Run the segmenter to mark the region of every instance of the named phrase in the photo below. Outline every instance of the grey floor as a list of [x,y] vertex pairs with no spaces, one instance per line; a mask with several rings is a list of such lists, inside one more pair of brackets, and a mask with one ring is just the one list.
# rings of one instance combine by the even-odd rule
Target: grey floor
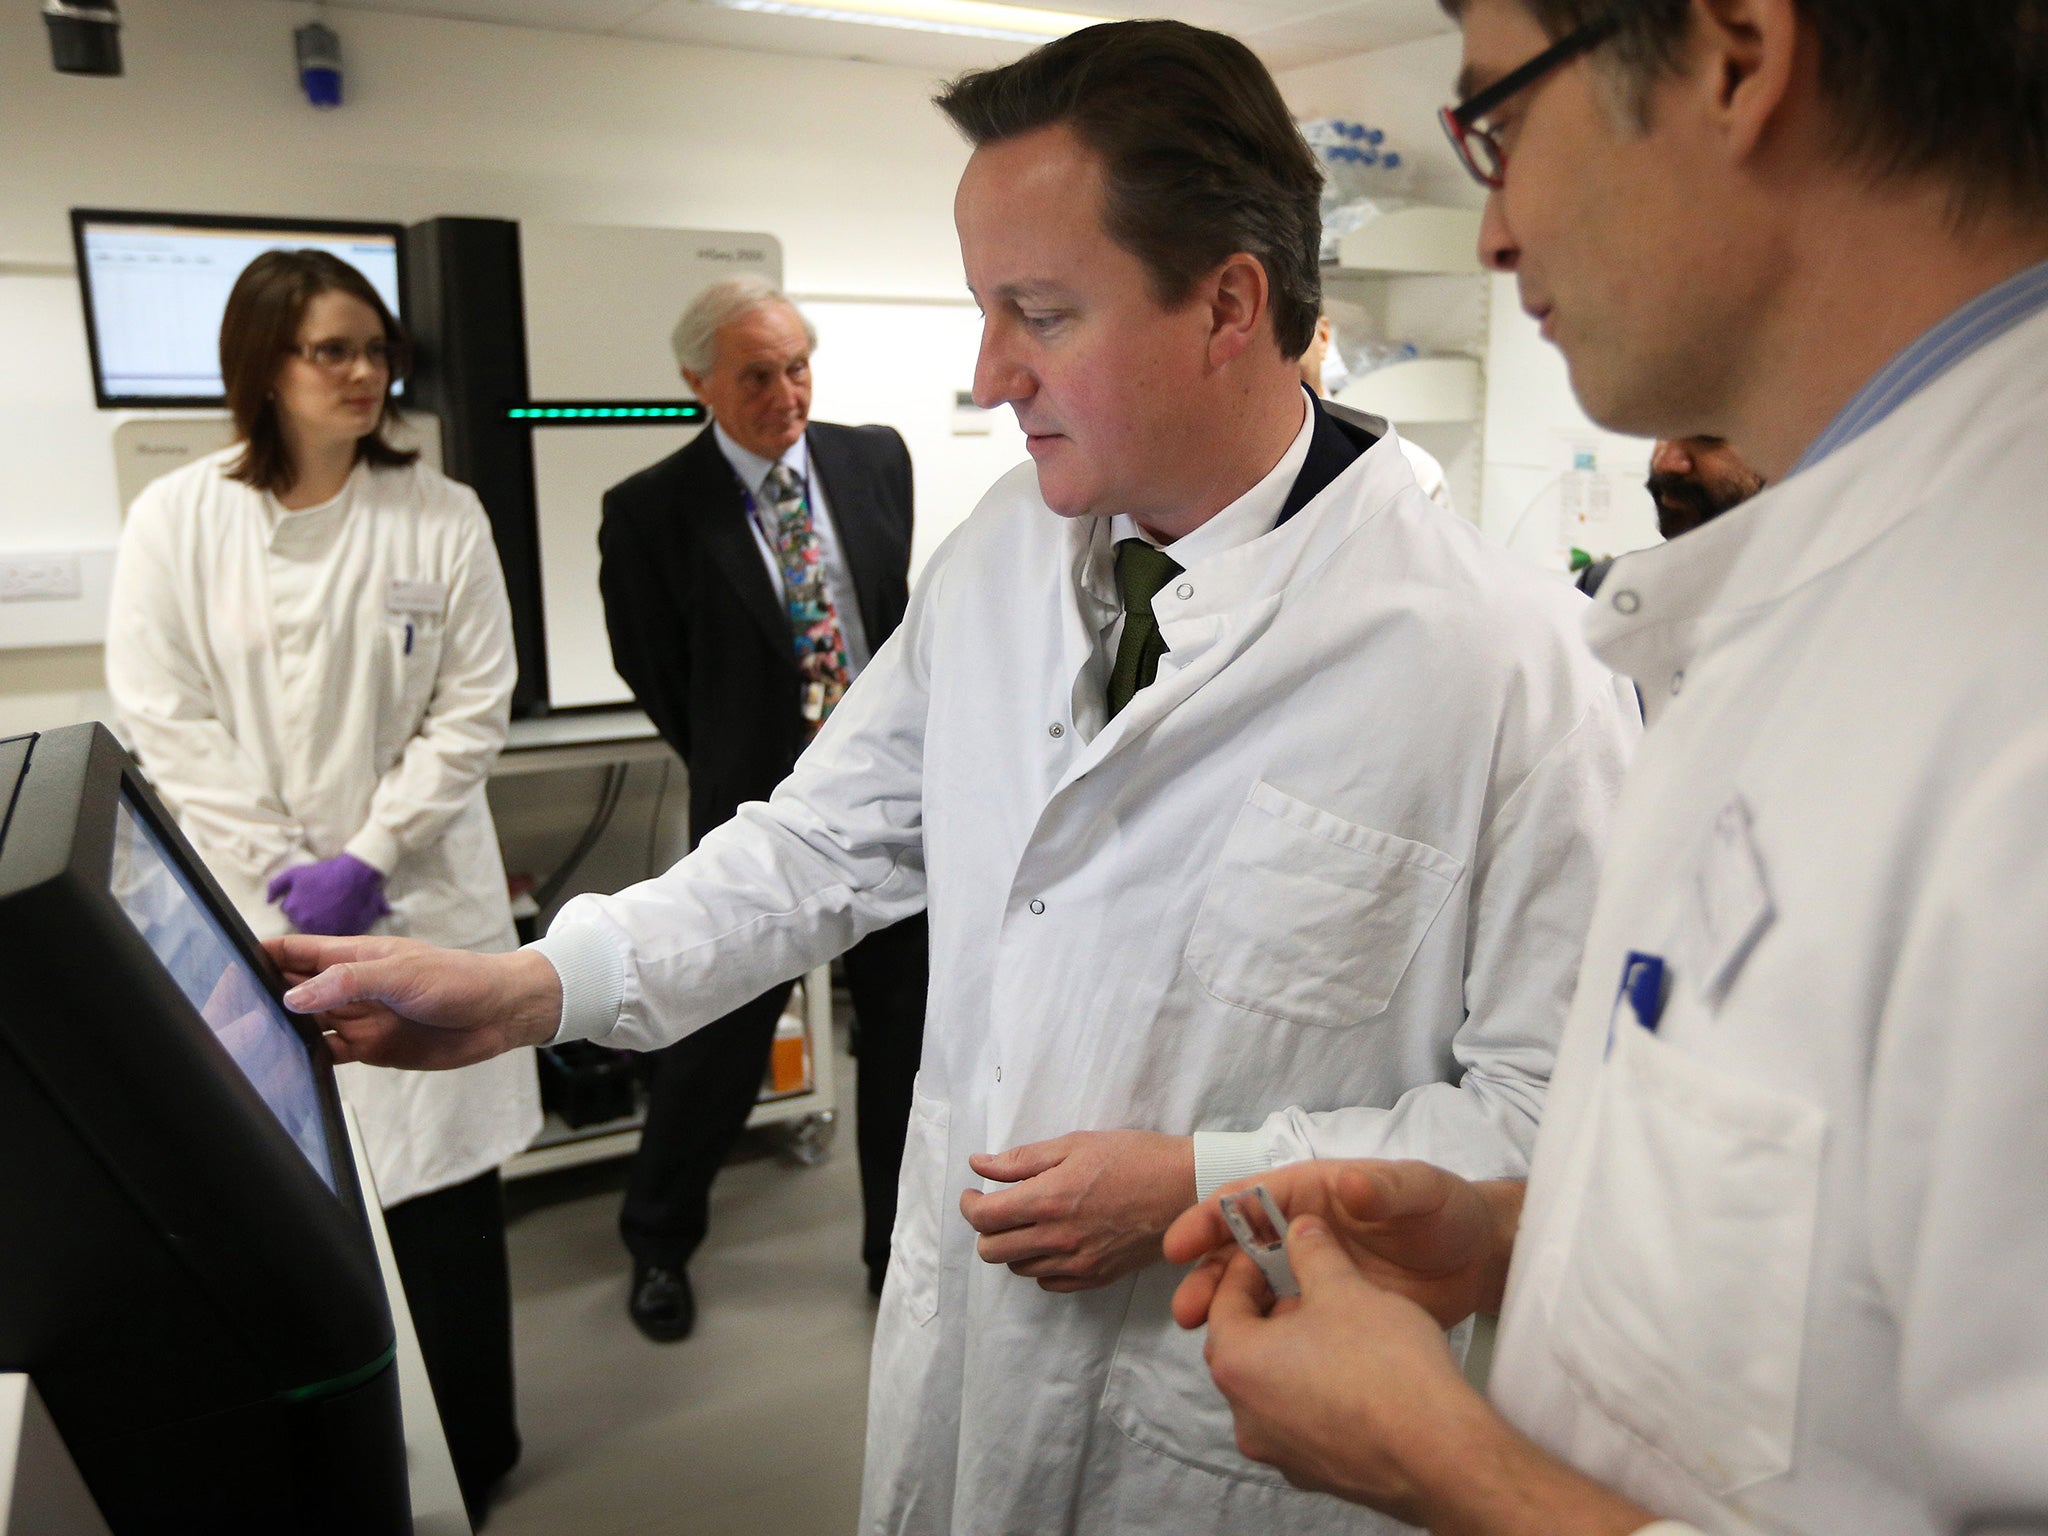
[[860,1201],[851,1117],[852,1063],[841,1055],[839,1124],[824,1165],[804,1169],[777,1155],[772,1139],[754,1135],[715,1185],[710,1236],[690,1269],[701,1312],[692,1338],[669,1346],[645,1341],[626,1316],[627,1261],[615,1228],[624,1165],[564,1171],[513,1187],[510,1237],[523,1457],[487,1522],[489,1536],[652,1536],[656,1533],[851,1536],[857,1522],[868,1359],[873,1313],[859,1256]]

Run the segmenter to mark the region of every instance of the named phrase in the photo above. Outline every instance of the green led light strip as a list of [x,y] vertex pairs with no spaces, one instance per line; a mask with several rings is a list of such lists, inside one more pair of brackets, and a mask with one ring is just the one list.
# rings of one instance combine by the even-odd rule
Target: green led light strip
[[284,1389],[280,1395],[288,1402],[296,1403],[334,1396],[364,1385],[378,1375],[395,1361],[396,1347],[395,1340],[384,1351],[361,1367],[329,1380],[298,1387]]
[[507,407],[507,420],[524,421],[616,423],[630,421],[670,421],[688,423],[701,422],[708,416],[705,407],[695,402],[660,404],[558,404]]

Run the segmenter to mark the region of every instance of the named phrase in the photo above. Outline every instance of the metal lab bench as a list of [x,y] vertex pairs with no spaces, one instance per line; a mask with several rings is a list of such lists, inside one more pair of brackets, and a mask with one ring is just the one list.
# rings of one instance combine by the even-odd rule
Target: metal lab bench
[[[582,713],[567,713],[513,721],[506,746],[491,774],[494,779],[673,759],[647,715],[635,708]],[[791,1004],[804,1021],[810,1081],[808,1088],[762,1098],[749,1116],[748,1127],[786,1126],[792,1156],[810,1165],[825,1157],[837,1120],[830,967],[825,965],[800,978]],[[639,1147],[641,1114],[572,1129],[551,1112],[533,1146],[504,1165],[504,1177],[515,1178],[632,1154]]]

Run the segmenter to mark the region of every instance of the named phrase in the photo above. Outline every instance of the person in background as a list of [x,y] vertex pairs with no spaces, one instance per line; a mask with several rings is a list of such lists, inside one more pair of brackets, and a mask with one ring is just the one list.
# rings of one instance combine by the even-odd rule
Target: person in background
[[786,780],[655,881],[570,905],[539,944],[513,957],[462,955],[390,939],[279,941],[296,1007],[331,1008],[338,1052],[433,1066],[556,1034],[645,1048],[702,1027],[763,987],[930,903],[933,992],[870,1378],[863,1532],[1346,1534],[1388,1528],[1380,1517],[1298,1490],[1241,1457],[1194,1340],[1174,1328],[1160,1235],[1182,1209],[1233,1174],[1341,1153],[1428,1156],[1484,1178],[1517,1172],[1533,1139],[1610,811],[1637,730],[1635,705],[1579,638],[1586,603],[1423,497],[1396,444],[1326,413],[1298,377],[1319,308],[1320,174],[1264,64],[1239,40],[1169,20],[1097,24],[948,88],[940,105],[973,146],[954,203],[967,285],[984,314],[975,400],[1013,408],[1030,450],[932,558],[903,622]]
[[1666,540],[1675,539],[1750,499],[1766,487],[1764,478],[1723,439],[1709,435],[1659,441],[1652,454],[1647,489],[1656,504],[1660,532]]
[[[1326,399],[1327,362],[1333,342],[1333,325],[1327,314],[1320,314],[1312,342],[1300,360],[1301,382],[1325,403],[1324,410],[1365,428],[1375,436],[1384,436],[1393,430],[1387,420]],[[1456,509],[1442,464],[1426,450],[1396,432],[1395,437],[1424,494],[1443,509],[1455,513]]]
[[[711,411],[714,425],[679,451],[606,492],[602,506],[600,584],[615,667],[689,771],[692,847],[749,801],[766,800],[905,614],[913,525],[912,465],[900,435],[886,426],[848,427],[810,421],[812,326],[765,278],[745,275],[708,286],[682,314],[671,339],[685,383]],[[684,1338],[694,1325],[695,1300],[685,1267],[707,1232],[711,1185],[756,1103],[790,982],[784,978],[713,1024],[657,1052],[648,1113],[620,1217],[633,1265],[628,1312],[641,1331],[659,1342]],[[857,1125],[864,1208],[863,1253],[871,1294],[881,1293],[924,1020],[928,958],[927,923],[921,912],[866,936],[842,957],[857,1022]]]
[[[1660,535],[1667,541],[1678,538],[1756,495],[1766,482],[1723,439],[1709,435],[1659,441],[1654,445],[1646,488],[1655,505]],[[1616,558],[1608,557],[1594,561],[1579,573],[1574,584],[1590,597],[1597,594]]]
[[[128,514],[118,553],[106,650],[107,683],[137,758],[232,901],[258,935],[401,933],[471,950],[511,950],[515,932],[484,780],[505,739],[515,668],[508,603],[489,525],[476,496],[390,444],[391,380],[405,365],[405,342],[379,294],[355,268],[319,250],[259,255],[233,285],[221,327],[221,366],[236,442],[147,486]],[[337,1080],[355,1111],[463,1493],[475,1521],[519,1453],[513,1390],[510,1301],[499,1164],[530,1142],[541,1122],[532,1053],[521,1051],[435,1078],[346,1063]]]
[[[1736,443],[1770,489],[1681,538],[1619,559],[1587,621],[1595,652],[1640,685],[1653,716],[1625,792],[1529,1181],[1470,1181],[1420,1163],[1328,1163],[1274,1171],[1303,1297],[1274,1307],[1247,1260],[1204,1264],[1176,1301],[1184,1324],[1208,1317],[1208,1354],[1246,1449],[1288,1476],[1460,1536],[1702,1531],[1950,1536],[2048,1531],[2048,628],[2039,621],[2048,554],[2048,10],[2037,0],[1672,0],[1464,0],[1464,102],[1448,119],[1490,193],[1481,248],[1562,350],[1586,413],[1614,431],[1669,438],[1709,432]],[[1505,1302],[1486,1402],[1457,1373],[1441,1329]],[[1167,1238],[1182,1261],[1227,1241],[1208,1207]]]

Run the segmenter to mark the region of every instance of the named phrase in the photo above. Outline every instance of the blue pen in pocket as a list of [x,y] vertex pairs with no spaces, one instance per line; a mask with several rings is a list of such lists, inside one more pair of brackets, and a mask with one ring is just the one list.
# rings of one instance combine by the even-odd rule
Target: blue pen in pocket
[[1654,1034],[1660,1023],[1666,997],[1667,967],[1662,957],[1631,950],[1627,955],[1610,1018],[1606,1053],[1611,1053],[1614,1037],[1615,1017],[1625,1005],[1643,1029]]
[[412,623],[408,622],[405,627],[405,635],[403,647],[403,654],[409,657],[413,649],[414,627]]

